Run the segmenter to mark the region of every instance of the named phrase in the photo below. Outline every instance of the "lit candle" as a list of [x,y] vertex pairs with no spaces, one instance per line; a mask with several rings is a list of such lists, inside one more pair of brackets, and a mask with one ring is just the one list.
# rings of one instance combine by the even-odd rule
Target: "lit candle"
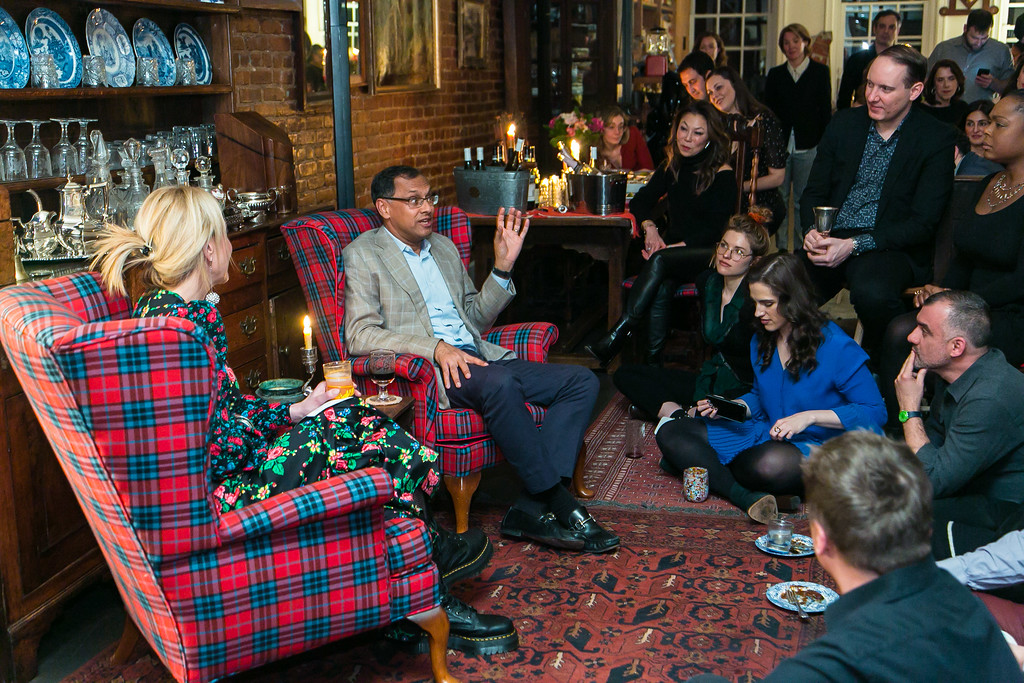
[[312,332],[310,319],[308,315],[305,315],[303,321],[304,347],[307,351],[312,349]]
[[570,149],[571,155],[576,161],[580,161],[580,145],[577,140],[573,139],[570,143]]
[[507,136],[506,149],[511,151],[514,147],[515,143],[515,137],[516,127],[514,122],[509,125],[507,132]]

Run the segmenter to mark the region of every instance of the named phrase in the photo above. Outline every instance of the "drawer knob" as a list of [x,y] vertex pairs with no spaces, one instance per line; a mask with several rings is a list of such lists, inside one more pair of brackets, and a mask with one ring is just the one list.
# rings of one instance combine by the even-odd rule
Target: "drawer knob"
[[281,261],[290,261],[291,259],[289,250],[287,244],[282,244],[278,250],[278,259]]
[[288,358],[290,355],[290,346],[286,345],[280,347],[278,352],[281,357]]
[[246,376],[246,381],[249,389],[254,391],[258,388],[262,381],[262,370],[258,369],[251,369]]
[[252,337],[255,333],[258,327],[258,317],[250,315],[241,321],[239,325],[243,333],[248,337]]
[[240,270],[244,275],[249,276],[253,275],[256,271],[256,257],[249,257],[241,262],[239,265]]

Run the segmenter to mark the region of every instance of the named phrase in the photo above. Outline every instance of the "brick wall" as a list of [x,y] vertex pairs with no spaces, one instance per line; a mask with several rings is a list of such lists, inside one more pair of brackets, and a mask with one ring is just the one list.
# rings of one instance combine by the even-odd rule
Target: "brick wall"
[[[459,69],[457,55],[457,0],[439,0],[441,87],[438,91],[368,95],[365,87],[352,90],[352,122],[357,206],[369,206],[369,183],[375,173],[393,163],[406,163],[420,167],[447,204],[456,202],[451,168],[461,164],[463,147],[485,145],[494,137],[494,123],[504,104],[503,51],[500,28],[501,0],[490,0],[489,40],[490,50],[486,70]],[[329,105],[302,112],[297,84],[294,23],[299,15],[291,13],[249,10],[231,19],[231,41],[236,110],[255,110],[287,130],[294,147],[299,206],[334,204],[336,179],[334,163],[333,110]]]

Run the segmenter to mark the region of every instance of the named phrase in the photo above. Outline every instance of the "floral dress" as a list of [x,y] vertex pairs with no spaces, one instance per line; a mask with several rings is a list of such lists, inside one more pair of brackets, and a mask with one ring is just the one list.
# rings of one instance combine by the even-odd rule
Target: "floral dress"
[[211,491],[222,512],[240,508],[254,501],[339,474],[371,466],[383,468],[392,478],[396,493],[385,507],[395,516],[422,516],[422,510],[414,501],[414,492],[420,490],[428,497],[438,485],[437,453],[422,445],[386,416],[352,397],[294,425],[290,418],[289,407],[242,393],[228,362],[224,322],[216,307],[205,301],[185,301],[173,292],[161,290],[142,296],[133,312],[136,317],[173,316],[193,321],[216,350],[217,394],[210,425],[209,442]]

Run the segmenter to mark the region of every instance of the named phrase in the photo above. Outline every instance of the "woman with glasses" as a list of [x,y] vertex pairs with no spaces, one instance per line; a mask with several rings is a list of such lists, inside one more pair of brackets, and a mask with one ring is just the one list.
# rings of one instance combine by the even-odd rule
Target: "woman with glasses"
[[[647,316],[649,325],[646,358],[649,363],[658,364],[667,336],[672,296],[679,282],[691,282],[705,267],[712,256],[722,230],[735,205],[736,195],[735,175],[728,165],[729,140],[718,114],[706,101],[694,101],[679,110],[675,117],[670,137],[672,141],[666,149],[667,158],[630,202],[630,210],[639,226],[644,240],[643,256],[646,260],[632,288],[624,315],[604,338],[585,348],[606,366],[621,350],[627,339]],[[669,224],[664,237],[654,221],[656,207],[662,198],[667,198]]]
[[684,416],[662,423],[656,433],[665,469],[680,473],[691,466],[708,469],[710,490],[741,508],[754,520],[765,524],[777,515],[779,506],[776,496],[802,495],[801,465],[811,448],[846,430],[866,429],[880,433],[885,419],[885,406],[867,365],[868,355],[818,309],[808,276],[798,256],[779,252],[755,262],[747,276],[750,296],[754,303],[755,333],[749,348],[754,377],[752,390],[736,400],[747,412],[742,422],[722,419],[717,408],[706,398],[697,401],[694,417]]
[[714,355],[696,372],[644,365],[624,365],[612,376],[616,387],[636,406],[648,415],[670,416],[711,393],[731,398],[739,396],[750,389],[753,379],[749,350],[753,321],[753,304],[750,298],[745,278],[751,266],[768,251],[770,239],[766,230],[748,215],[735,215],[730,218],[713,257],[712,267],[699,275],[696,282],[701,313],[700,334]]
[[600,169],[635,171],[654,169],[654,163],[642,133],[636,126],[629,125],[625,112],[619,107],[614,105],[603,110],[600,115],[604,125],[598,147]]

